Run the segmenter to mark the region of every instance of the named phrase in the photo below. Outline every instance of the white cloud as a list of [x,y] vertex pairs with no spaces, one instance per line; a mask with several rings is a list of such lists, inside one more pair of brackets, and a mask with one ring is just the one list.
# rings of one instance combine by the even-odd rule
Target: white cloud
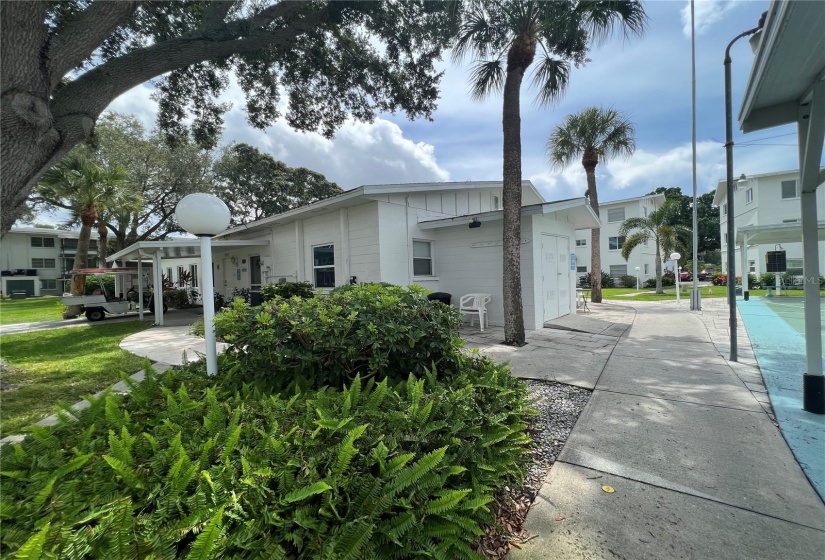
[[[736,2],[728,0],[696,0],[694,6],[696,36],[700,35],[706,32],[715,24],[723,19],[727,13],[736,8]],[[688,0],[681,11],[681,18],[683,25],[683,34],[687,37],[691,37],[690,4],[692,3]]]
[[129,114],[136,116],[142,123],[148,132],[155,127],[158,107],[157,103],[150,97],[154,89],[147,83],[133,88],[117,98],[107,107],[107,111]]

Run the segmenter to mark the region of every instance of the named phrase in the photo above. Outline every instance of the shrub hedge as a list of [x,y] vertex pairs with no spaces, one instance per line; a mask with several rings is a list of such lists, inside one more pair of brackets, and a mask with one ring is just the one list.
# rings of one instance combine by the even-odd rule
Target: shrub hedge
[[433,366],[445,373],[453,373],[461,342],[456,333],[462,319],[457,309],[426,300],[424,288],[412,286],[407,289],[375,284],[361,284],[335,290],[326,296],[307,299],[271,300],[256,308],[238,300],[215,317],[216,334],[232,346],[227,350],[233,363],[230,374],[238,375],[245,381],[262,381],[280,390],[297,383],[303,387],[342,386],[359,375],[362,379],[392,377],[396,380],[404,379],[410,373],[420,375]]
[[304,299],[308,299],[315,296],[315,291],[309,282],[283,282],[281,283],[273,283],[267,284],[262,287],[262,299],[267,302],[277,298],[288,299],[292,297],[298,297]]
[[[581,288],[592,288],[591,273],[589,272],[580,277],[577,285]],[[613,278],[603,271],[602,272],[602,288],[613,288],[615,284]]]

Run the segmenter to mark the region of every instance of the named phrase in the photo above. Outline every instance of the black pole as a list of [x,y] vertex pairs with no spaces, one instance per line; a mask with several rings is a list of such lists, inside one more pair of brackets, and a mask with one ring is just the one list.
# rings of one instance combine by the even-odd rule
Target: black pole
[[[727,216],[727,282],[729,313],[730,347],[729,361],[738,361],[737,325],[735,283],[735,255],[734,202],[733,171],[733,127],[732,120],[731,63],[730,50],[735,42],[758,31],[763,27],[766,13],[762,14],[758,26],[742,33],[737,36],[726,46],[724,64],[725,80],[726,148]],[[743,251],[747,249],[743,247]]]

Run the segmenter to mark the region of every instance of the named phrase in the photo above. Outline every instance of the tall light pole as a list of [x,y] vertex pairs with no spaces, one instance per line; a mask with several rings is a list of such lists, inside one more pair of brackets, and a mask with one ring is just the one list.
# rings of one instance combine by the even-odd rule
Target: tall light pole
[[637,266],[635,268],[636,273],[637,285],[637,291],[641,290],[640,289],[640,268],[641,267]]
[[694,0],[690,1],[691,22],[691,71],[692,93],[692,183],[693,205],[692,219],[693,241],[693,260],[692,275],[693,283],[690,295],[690,310],[695,311],[701,310],[701,294],[698,285],[698,251],[697,210],[697,159],[696,106],[696,81],[695,58],[695,23]]
[[725,147],[726,151],[726,176],[727,216],[727,296],[729,308],[730,350],[729,361],[738,361],[737,327],[736,310],[735,279],[734,196],[733,163],[733,136],[731,90],[731,63],[730,50],[734,43],[742,38],[753,34],[761,30],[768,12],[763,12],[757,26],[738,35],[726,46],[724,64],[725,93],[726,135]]
[[203,297],[206,366],[207,374],[213,376],[217,374],[217,352],[214,322],[214,288],[212,260],[211,238],[227,228],[230,221],[230,211],[223,201],[213,195],[204,193],[196,193],[185,196],[176,206],[175,215],[177,221],[182,228],[200,238]]

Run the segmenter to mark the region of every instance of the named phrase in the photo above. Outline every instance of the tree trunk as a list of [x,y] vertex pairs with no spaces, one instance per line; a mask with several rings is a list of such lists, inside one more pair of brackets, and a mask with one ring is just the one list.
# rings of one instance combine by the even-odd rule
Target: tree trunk
[[99,236],[98,245],[98,267],[107,267],[106,260],[108,254],[108,229],[106,225],[98,222],[98,232]]
[[[88,267],[88,254],[92,228],[96,221],[96,211],[94,207],[86,206],[80,211],[81,224],[73,266],[73,270],[83,269]],[[85,275],[73,275],[71,283],[71,295],[76,296],[85,294]],[[63,314],[64,319],[75,318],[81,313],[81,307],[77,305],[71,305],[67,309]]]
[[[602,279],[601,258],[600,227],[591,229],[591,302],[596,303],[602,303]],[[590,205],[596,215],[599,216],[599,205],[596,187],[595,170],[598,160],[591,150],[586,150],[583,159],[583,163],[586,173]]]
[[660,246],[658,238],[656,240],[655,268],[656,282],[656,294],[664,294],[662,283],[662,263],[661,259]]
[[521,152],[520,89],[525,71],[535,56],[535,44],[526,39],[517,39],[508,53],[507,75],[504,86],[502,127],[503,134],[503,299],[505,344],[522,347],[525,343],[525,335],[520,266],[522,186]]

